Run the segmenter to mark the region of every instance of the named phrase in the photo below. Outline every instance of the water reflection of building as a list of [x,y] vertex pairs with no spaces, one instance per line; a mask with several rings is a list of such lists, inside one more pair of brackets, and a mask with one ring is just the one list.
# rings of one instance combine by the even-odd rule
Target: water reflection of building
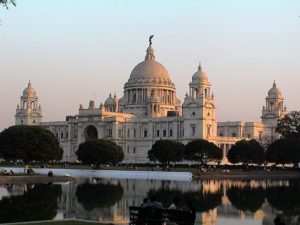
[[[232,186],[236,186],[241,187],[245,186],[245,182],[237,181],[199,181],[187,182],[165,181],[149,180],[145,181],[133,180],[119,180],[124,192],[122,200],[117,203],[108,209],[93,209],[92,211],[88,212],[77,202],[75,194],[77,186],[85,181],[81,180],[76,182],[73,182],[63,187],[63,195],[60,204],[60,209],[63,211],[66,218],[76,218],[106,222],[119,223],[127,223],[129,212],[128,205],[140,205],[143,199],[148,193],[150,189],[158,190],[162,188],[173,190],[181,190],[182,192],[197,191],[201,190],[207,192],[213,192],[222,191],[223,193],[221,204],[215,208],[203,213],[197,213],[197,218],[196,220],[197,224],[208,225],[215,225],[220,217],[239,219],[246,218],[251,219],[257,219],[261,220],[267,216],[274,217],[274,211],[266,202],[263,204],[261,209],[254,213],[248,212],[244,212],[238,209],[234,208],[226,195],[227,190]],[[253,187],[265,187],[266,183],[263,181],[252,181],[248,183]]]
[[[94,179],[80,179],[66,184],[62,184],[62,193],[58,201],[58,211],[57,218],[74,218],[113,223],[117,224],[128,223],[129,210],[127,206],[132,205],[140,206],[143,198],[147,196],[150,190],[157,190],[156,194],[161,190],[167,190],[174,193],[184,194],[191,193],[195,197],[199,194],[207,197],[209,193],[214,193],[211,203],[215,197],[219,198],[217,193],[221,193],[219,201],[219,205],[210,205],[209,210],[202,212],[198,211],[196,217],[196,224],[207,225],[217,225],[219,220],[225,219],[236,220],[236,224],[242,224],[242,220],[248,221],[251,220],[261,221],[262,224],[268,224],[278,211],[271,207],[265,196],[258,209],[252,212],[245,207],[241,210],[233,205],[233,197],[229,195],[230,189],[236,187],[241,191],[246,190],[243,194],[250,200],[254,201],[260,196],[250,195],[246,188],[249,187],[255,191],[258,188],[265,190],[271,187],[288,187],[291,183],[288,181],[219,181],[205,181],[195,180],[191,182],[166,181],[152,180],[132,180]],[[81,187],[88,182],[91,186],[100,184],[104,187],[108,185],[117,187],[121,187],[121,194],[119,199],[115,202],[109,200],[119,193],[113,192],[107,199],[111,204],[108,208],[102,201],[99,205],[89,202],[86,203],[90,209],[88,211],[84,203],[79,201],[78,194],[79,187]],[[1,193],[4,193],[3,197],[11,195],[20,196],[35,186],[16,185],[0,187]],[[297,224],[298,218],[289,216],[287,225]],[[95,197],[88,189],[82,196],[90,196]],[[205,205],[205,198],[199,198],[204,201],[201,206]],[[94,198],[101,198],[101,193]],[[167,196],[169,192],[162,192]],[[296,223],[291,223],[294,219]]]
[[[76,199],[76,190],[77,186],[87,181],[84,179],[82,179],[63,186],[63,193],[60,200],[59,205],[60,209],[63,213],[66,218],[76,218],[99,221],[117,223],[124,223],[128,222],[129,210],[127,205],[134,205],[139,206],[142,202],[143,198],[147,196],[150,189],[154,189],[157,190],[161,188],[165,188],[186,191],[194,190],[194,191],[198,190],[198,184],[187,182],[166,181],[152,180],[143,181],[139,180],[133,180],[129,179],[123,180],[118,181],[121,185],[123,189],[123,198],[112,207],[100,210],[96,208],[88,212],[80,205]],[[106,180],[102,182],[116,183],[116,180]],[[93,180],[88,180],[91,182]]]

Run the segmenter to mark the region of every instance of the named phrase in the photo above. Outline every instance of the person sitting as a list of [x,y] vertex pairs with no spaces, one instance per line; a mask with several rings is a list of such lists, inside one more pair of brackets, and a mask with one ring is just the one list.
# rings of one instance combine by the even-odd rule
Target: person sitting
[[274,225],[285,225],[285,223],[281,221],[279,214],[278,216],[277,214],[274,220]]
[[191,224],[194,224],[194,222],[196,218],[196,211],[193,205],[191,200],[188,200],[186,206],[184,207],[184,211],[185,210],[189,212],[190,212],[190,217],[188,218]]
[[148,198],[147,197],[143,199],[143,202],[140,207],[142,207],[149,202]]
[[169,209],[179,209],[179,198],[175,197],[173,200],[172,204],[169,206]]
[[163,208],[162,203],[156,200],[156,197],[153,195],[152,195],[149,200],[150,201],[142,206],[144,208]]

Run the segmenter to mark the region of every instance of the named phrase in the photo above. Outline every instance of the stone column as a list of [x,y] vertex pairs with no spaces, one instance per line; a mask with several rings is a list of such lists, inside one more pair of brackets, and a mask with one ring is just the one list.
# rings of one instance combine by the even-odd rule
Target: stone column
[[223,159],[227,158],[226,157],[226,144],[223,144],[223,150],[222,148],[223,152]]
[[174,91],[170,92],[172,93],[171,98],[172,96],[172,105],[175,105],[174,98],[174,94],[175,96]]

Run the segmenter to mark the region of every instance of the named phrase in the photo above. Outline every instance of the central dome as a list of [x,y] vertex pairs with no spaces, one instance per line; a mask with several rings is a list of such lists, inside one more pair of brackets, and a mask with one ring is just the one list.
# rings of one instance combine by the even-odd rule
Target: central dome
[[161,64],[155,60],[154,52],[153,47],[149,46],[146,51],[147,53],[144,61],[135,66],[130,75],[130,79],[142,79],[157,78],[161,78],[167,80],[169,80],[169,74],[165,67]]
[[154,60],[145,60],[137,65],[132,71],[130,77],[130,79],[141,79],[154,78],[158,78],[169,79],[169,75],[167,70],[166,69],[163,65],[159,63]]

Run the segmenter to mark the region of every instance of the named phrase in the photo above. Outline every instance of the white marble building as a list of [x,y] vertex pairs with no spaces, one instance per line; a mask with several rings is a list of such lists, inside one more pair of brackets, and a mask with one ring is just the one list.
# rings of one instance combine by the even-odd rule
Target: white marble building
[[55,134],[64,150],[63,160],[70,161],[76,160],[75,152],[79,144],[90,138],[104,138],[113,140],[122,146],[125,156],[125,160],[129,162],[147,162],[147,152],[157,140],[166,139],[179,141],[185,144],[192,140],[203,138],[213,142],[223,149],[224,160],[226,160],[227,151],[237,140],[254,138],[263,141],[272,141],[279,137],[275,130],[277,120],[287,112],[283,105],[283,98],[275,82],[269,91],[262,111],[261,122],[217,122],[214,96],[211,91],[211,85],[206,74],[200,64],[189,85],[189,93],[185,96],[183,104],[177,97],[175,85],[171,80],[167,69],[161,64],[155,60],[154,50],[150,44],[146,51],[145,60],[138,64],[132,71],[128,80],[125,84],[123,95],[120,99],[110,94],[104,104],[96,107],[94,101],[90,101],[89,105],[86,109],[80,104],[78,114],[74,116],[67,116],[65,121],[42,122],[42,113],[41,108],[38,104],[38,97],[30,82],[24,91],[17,108],[15,118],[16,124],[39,125],[44,126]]

